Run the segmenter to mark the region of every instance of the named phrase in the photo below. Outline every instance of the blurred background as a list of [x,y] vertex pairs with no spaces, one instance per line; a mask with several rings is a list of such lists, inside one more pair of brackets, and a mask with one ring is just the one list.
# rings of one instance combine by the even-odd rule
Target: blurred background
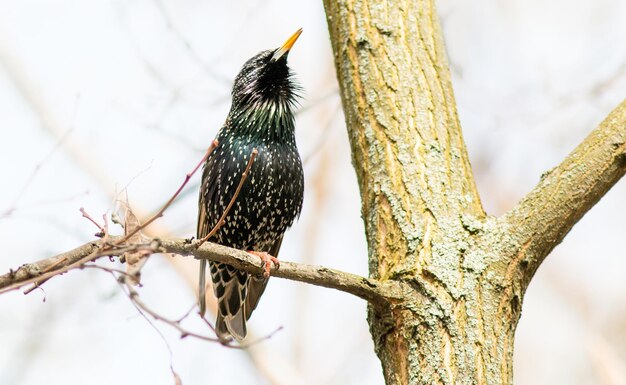
[[[3,247],[0,272],[70,249],[93,238],[95,227],[80,216],[80,206],[96,218],[112,211],[116,197],[127,197],[140,218],[144,218],[167,200],[202,156],[229,110],[231,81],[245,60],[261,50],[277,47],[299,27],[305,28],[289,59],[306,91],[298,116],[297,139],[305,165],[306,189],[303,215],[284,240],[281,259],[324,265],[363,275],[367,273],[366,249],[357,184],[351,162],[322,1],[91,0],[79,1],[0,0],[0,237]],[[0,296],[0,384],[173,384],[170,363],[185,384],[383,384],[383,379],[365,319],[365,303],[347,294],[273,278],[248,327],[258,339],[283,326],[282,330],[245,352],[190,338],[183,339],[167,325],[156,323],[168,343],[142,318],[109,274],[87,269],[57,277],[25,297],[20,290]],[[626,95],[626,2],[619,0],[441,0],[438,5],[450,59],[459,112],[484,208],[493,216],[506,212],[538,182],[541,173],[557,165]],[[626,183],[622,180],[585,216],[540,268],[526,295],[515,345],[515,384],[626,384]],[[180,317],[195,303],[196,261],[155,255],[144,269],[140,296],[152,309],[172,318]],[[181,198],[148,230],[151,235],[186,237],[195,234],[198,180],[195,176]],[[188,328],[202,329],[192,315]]]

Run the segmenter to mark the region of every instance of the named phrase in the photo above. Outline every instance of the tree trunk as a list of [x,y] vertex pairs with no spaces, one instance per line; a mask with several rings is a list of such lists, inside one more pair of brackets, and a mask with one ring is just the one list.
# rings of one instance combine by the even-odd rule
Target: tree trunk
[[[385,305],[370,304],[368,318],[376,351],[381,361],[387,384],[511,384],[514,333],[520,314],[523,294],[538,265],[574,224],[625,172],[626,104],[622,105],[581,146],[585,152],[597,151],[595,159],[571,156],[542,181],[536,189],[509,214],[499,218],[485,216],[477,193],[457,114],[444,45],[433,0],[411,0],[402,2],[365,0],[324,0],[354,164],[359,182],[368,246],[370,276],[382,282],[396,281],[403,295],[390,296]],[[574,184],[601,180],[578,195],[571,195]],[[542,220],[541,207],[552,210],[548,220]]]

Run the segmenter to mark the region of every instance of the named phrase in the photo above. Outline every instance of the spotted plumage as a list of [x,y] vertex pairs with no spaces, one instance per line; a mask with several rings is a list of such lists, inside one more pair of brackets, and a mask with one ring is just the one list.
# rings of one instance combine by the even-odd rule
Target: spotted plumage
[[[275,257],[279,251],[284,233],[299,215],[302,206],[304,185],[302,165],[296,145],[294,131],[294,112],[299,88],[294,83],[291,72],[287,65],[287,54],[302,30],[298,30],[283,46],[275,50],[263,51],[246,62],[235,80],[232,92],[232,105],[225,124],[217,134],[218,145],[209,156],[204,166],[199,199],[199,211],[197,231],[198,238],[203,237],[214,227],[234,195],[253,150],[257,148],[258,154],[242,187],[222,227],[209,241],[248,251],[265,252]],[[221,340],[232,336],[239,341],[246,336],[246,322],[255,308],[268,282],[268,278],[248,274],[223,263],[208,262],[214,290],[218,303],[216,331]],[[204,295],[206,262],[202,260],[200,270],[200,310],[204,314],[205,300]]]

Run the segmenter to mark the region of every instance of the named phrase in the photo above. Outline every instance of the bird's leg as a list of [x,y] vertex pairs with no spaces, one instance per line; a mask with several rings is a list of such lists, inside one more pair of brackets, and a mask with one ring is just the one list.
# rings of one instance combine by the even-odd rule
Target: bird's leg
[[275,257],[266,252],[261,252],[253,251],[249,250],[248,253],[259,257],[263,262],[263,267],[264,269],[263,276],[268,279],[270,275],[271,263],[273,263],[278,270],[280,264],[279,260]]

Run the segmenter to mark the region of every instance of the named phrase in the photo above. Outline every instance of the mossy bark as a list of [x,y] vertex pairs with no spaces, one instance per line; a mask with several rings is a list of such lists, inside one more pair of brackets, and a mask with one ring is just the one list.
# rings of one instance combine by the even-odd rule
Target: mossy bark
[[[324,0],[351,147],[362,199],[362,210],[368,243],[370,276],[382,282],[395,281],[402,289],[402,296],[395,295],[384,305],[370,305],[368,319],[377,354],[381,360],[387,384],[512,384],[513,343],[524,291],[537,266],[574,224],[624,173],[625,131],[625,104],[618,107],[610,132],[599,135],[594,143],[605,161],[588,175],[606,181],[597,185],[595,198],[583,193],[544,222],[540,208],[545,203],[556,210],[561,202],[552,200],[546,189],[561,185],[562,169],[548,177],[550,186],[538,186],[529,204],[520,203],[512,212],[501,218],[486,217],[479,200],[458,119],[443,40],[433,0],[385,1],[363,0]],[[538,232],[553,225],[557,227],[547,237]],[[560,199],[567,200],[567,191],[561,191]],[[580,145],[586,150],[590,143],[589,139]]]

